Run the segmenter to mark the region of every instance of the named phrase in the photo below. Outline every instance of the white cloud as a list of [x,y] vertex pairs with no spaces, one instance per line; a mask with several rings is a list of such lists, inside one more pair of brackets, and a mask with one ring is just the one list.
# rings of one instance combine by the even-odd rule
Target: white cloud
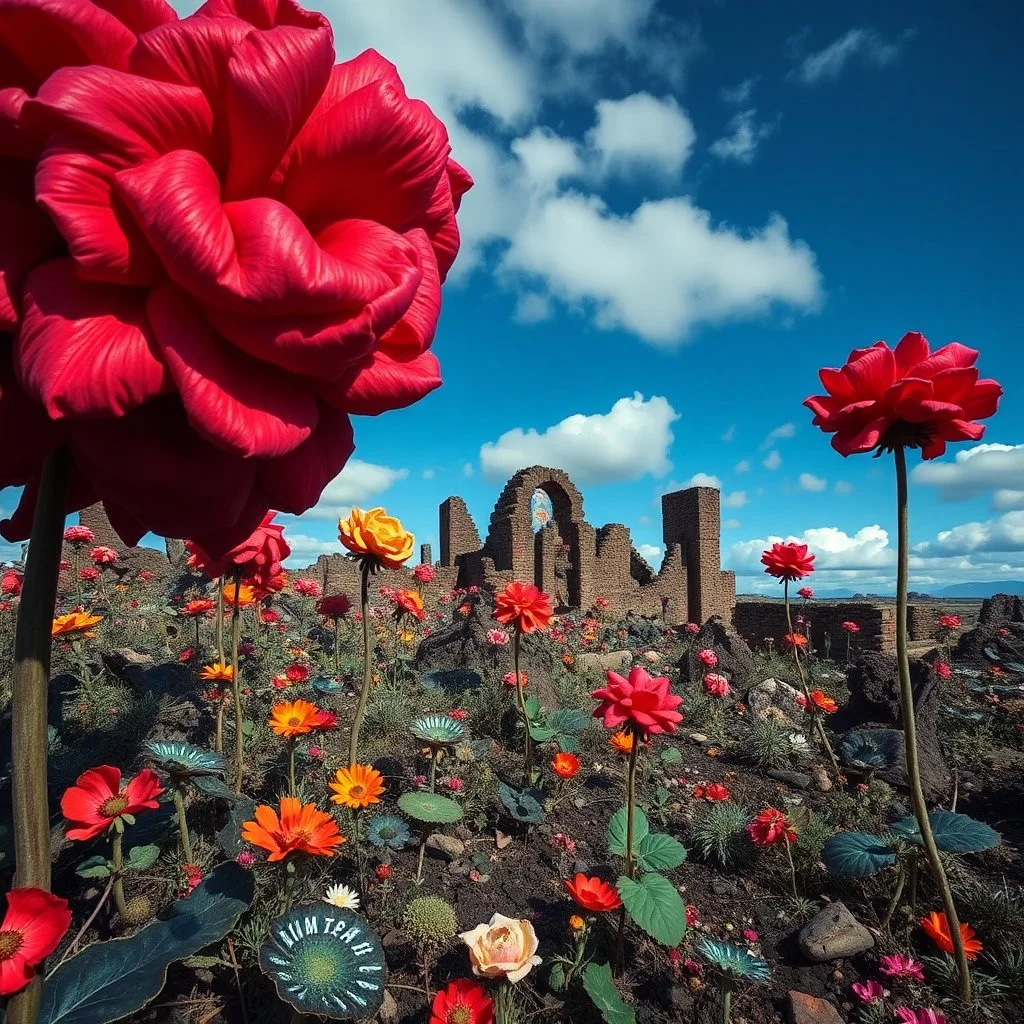
[[738,462],[734,468],[734,473],[741,474],[748,472],[750,469],[750,462],[744,459]]
[[601,99],[596,106],[597,123],[586,135],[587,144],[596,152],[601,171],[606,174],[625,174],[646,170],[665,176],[676,175],[681,171],[691,152],[695,138],[695,131],[689,117],[672,96],[657,98],[644,91],[618,100]]
[[527,181],[534,190],[546,192],[554,188],[564,179],[580,176],[584,170],[583,156],[577,143],[557,135],[548,128],[536,127],[526,136],[512,140],[511,149],[520,162]]
[[616,402],[608,413],[587,415],[575,414],[539,433],[535,428],[518,427],[503,434],[497,441],[485,443],[480,450],[481,467],[487,479],[505,479],[521,468],[539,464],[563,469],[580,484],[616,480],[635,480],[645,475],[662,476],[671,469],[668,453],[673,440],[671,425],[680,417],[665,398],[656,396],[647,400],[638,392]]
[[849,31],[822,50],[804,56],[799,66],[792,74],[802,83],[812,85],[827,80],[836,80],[848,62],[857,57],[870,64],[883,67],[893,62],[900,52],[900,46],[886,41],[872,28],[856,28]]
[[828,485],[824,478],[817,477],[807,472],[799,474],[798,483],[800,489],[809,492],[821,492],[826,490]]
[[916,466],[912,472],[912,479],[915,483],[936,486],[940,498],[944,501],[968,500],[992,492],[992,507],[998,511],[1024,508],[1024,445],[1011,445],[996,443],[984,443],[958,452],[953,462],[925,461]]
[[852,484],[843,480],[837,480],[833,488],[836,494],[848,494],[852,493],[854,489]]
[[475,471],[472,463],[465,462],[462,467],[462,473],[465,478],[469,478],[473,476]]
[[663,557],[663,549],[661,545],[642,544],[637,547],[637,551],[652,567],[656,568],[660,567]]
[[720,437],[721,442],[729,443],[735,439],[736,431],[736,424],[731,424]]
[[722,88],[720,92],[721,97],[724,102],[738,106],[742,106],[748,103],[751,97],[754,86],[757,84],[758,78],[749,78],[742,81],[732,88]]
[[407,477],[409,470],[377,465],[353,458],[345,466],[339,475],[325,489],[316,505],[303,514],[302,519],[334,520],[347,515],[353,505],[367,507],[376,496],[390,488],[394,483]]
[[532,325],[549,319],[553,313],[552,304],[548,297],[536,293],[528,292],[519,297],[513,314],[515,320],[519,323],[526,325]]
[[427,468],[422,471],[422,478],[425,480],[430,480],[434,479],[435,475],[435,470],[431,468]]
[[741,524],[738,519],[727,519],[722,524],[722,529],[735,529],[739,528]]
[[320,554],[336,554],[343,553],[343,548],[337,540],[327,540],[303,534],[294,534],[289,530],[285,536],[291,548],[291,553],[286,562],[293,566],[305,565],[315,561]]
[[771,471],[778,469],[782,462],[782,458],[777,450],[772,450],[766,458],[762,461],[762,465],[767,469]]
[[796,432],[796,424],[791,422],[786,422],[775,428],[768,433],[760,445],[760,450],[764,450],[771,447],[777,440],[792,438]]
[[535,45],[556,43],[577,53],[591,54],[612,43],[626,44],[636,39],[654,9],[656,0],[605,0],[597,4],[589,0],[511,0],[510,7],[523,21],[528,41]]
[[709,214],[684,197],[645,201],[634,212],[619,216],[599,196],[570,192],[534,204],[513,238],[500,266],[510,278],[542,279],[551,293],[566,303],[592,306],[599,328],[629,330],[650,343],[675,349],[697,325],[765,314],[777,302],[812,310],[821,299],[820,278],[814,255],[804,242],[791,240],[785,219],[773,214],[763,229],[744,234],[727,225],[715,226]]
[[711,487],[721,490],[722,483],[719,477],[701,472],[695,474],[681,486],[684,487]]
[[835,527],[808,528],[799,536],[782,537],[776,536],[739,542],[732,545],[729,550],[728,567],[738,570],[756,570],[760,565],[761,554],[774,543],[783,541],[807,544],[811,552],[816,556],[815,569],[856,570],[895,566],[895,552],[889,545],[888,532],[876,524],[863,527],[852,536]]
[[1010,511],[998,517],[982,522],[969,522],[939,533],[935,541],[914,545],[914,553],[923,557],[931,556],[971,554],[975,552],[1011,552],[1024,551],[1024,511]]
[[743,491],[735,491],[723,496],[721,501],[722,507],[731,508],[740,508],[746,506],[748,499],[747,492]]
[[714,141],[709,148],[711,154],[723,160],[730,160],[743,164],[751,164],[760,143],[772,135],[776,129],[777,123],[757,121],[757,110],[747,109],[736,114],[728,123],[727,134]]

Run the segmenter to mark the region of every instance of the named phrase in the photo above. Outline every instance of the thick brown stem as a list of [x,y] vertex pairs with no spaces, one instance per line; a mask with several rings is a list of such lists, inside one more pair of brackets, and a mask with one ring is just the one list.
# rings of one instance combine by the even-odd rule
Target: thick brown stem
[[241,793],[243,779],[244,757],[244,739],[242,706],[241,675],[239,663],[239,645],[241,628],[240,613],[240,592],[241,588],[240,575],[236,572],[233,577],[234,581],[234,596],[232,612],[232,684],[234,700],[235,728],[235,766],[236,770],[235,793]]
[[[61,448],[46,459],[37,498],[17,625],[12,683],[12,794],[15,855],[15,886],[50,890],[51,876],[50,826],[47,781],[47,701],[52,641],[52,622],[56,598],[67,492],[72,464],[67,451]],[[12,997],[6,1012],[9,1024],[34,1024],[38,1017],[42,990],[42,980],[37,976],[27,987]]]
[[533,764],[533,758],[532,739],[530,733],[530,724],[520,670],[520,654],[521,632],[517,625],[513,637],[513,656],[516,690],[519,708],[524,730],[524,785],[529,785]]
[[905,449],[898,445],[894,451],[897,486],[898,548],[896,610],[896,641],[902,723],[905,737],[906,764],[913,809],[930,869],[940,892],[959,975],[961,1001],[968,1005],[971,998],[971,979],[957,912],[950,885],[933,836],[922,786],[916,732],[916,721],[908,651],[907,618],[909,561],[908,492]]

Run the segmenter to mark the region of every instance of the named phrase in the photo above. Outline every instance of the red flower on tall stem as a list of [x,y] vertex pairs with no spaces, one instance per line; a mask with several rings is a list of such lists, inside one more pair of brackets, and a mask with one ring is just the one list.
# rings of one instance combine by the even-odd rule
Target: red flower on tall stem
[[606,912],[616,910],[622,905],[622,901],[616,889],[608,883],[597,877],[590,877],[578,872],[573,879],[564,881],[565,888],[572,898],[580,907],[595,913]]
[[683,698],[670,692],[670,680],[666,677],[651,677],[641,666],[634,666],[626,678],[611,670],[606,673],[606,686],[592,692],[591,696],[600,702],[592,717],[602,718],[605,729],[616,729],[627,724],[644,737],[651,734],[674,733],[677,724],[683,721],[683,714],[676,710]]
[[776,542],[762,554],[761,561],[766,567],[764,572],[781,580],[791,581],[806,577],[813,572],[815,556],[808,553],[808,546],[804,544]]
[[67,829],[67,838],[74,840],[88,840],[107,830],[117,820],[125,815],[137,815],[144,810],[158,808],[157,798],[165,791],[158,777],[151,769],[144,768],[122,788],[119,768],[104,765],[84,772],[71,787],[66,790],[61,799],[61,812],[68,821],[77,827]]
[[550,597],[534,585],[512,582],[495,596],[495,608],[493,616],[498,622],[507,625],[515,625],[521,633],[527,634],[548,628],[553,616]]
[[[276,513],[268,512],[259,526],[244,540],[217,558],[213,557],[197,542],[189,540],[184,543],[190,555],[190,565],[203,570],[212,580],[234,571],[251,584],[261,584],[267,588],[281,572],[283,562],[291,552],[290,546],[284,538],[284,526],[273,522]],[[283,589],[283,578],[277,590]]]
[[0,996],[8,996],[25,987],[34,977],[36,967],[56,949],[71,923],[72,915],[65,900],[38,888],[24,887],[10,890],[7,895],[7,910],[0,924]]
[[345,617],[351,609],[351,601],[345,594],[323,596],[316,604],[316,612],[326,619],[338,620]]
[[494,1024],[494,1002],[483,986],[476,982],[466,979],[457,979],[450,982],[434,996],[429,1024]]
[[790,843],[796,842],[797,834],[789,817],[781,810],[769,807],[761,811],[746,827],[748,833],[751,839],[757,846],[766,847],[785,842]]

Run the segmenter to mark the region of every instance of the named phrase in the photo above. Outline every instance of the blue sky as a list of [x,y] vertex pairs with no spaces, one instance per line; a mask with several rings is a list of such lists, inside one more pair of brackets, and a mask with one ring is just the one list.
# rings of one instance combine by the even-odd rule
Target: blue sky
[[495,498],[512,470],[536,462],[562,466],[580,483],[590,523],[626,523],[644,556],[661,562],[660,493],[693,480],[718,482],[724,494],[723,556],[745,592],[765,584],[756,563],[768,538],[803,536],[819,554],[818,586],[891,590],[894,518],[891,462],[836,456],[800,402],[817,389],[816,368],[841,364],[850,349],[919,329],[936,345],[956,339],[981,350],[981,373],[999,379],[1007,392],[980,448],[915,473],[911,524],[918,553],[913,576],[923,588],[969,579],[1024,578],[1024,316],[1019,299],[1024,227],[1018,184],[1024,159],[1023,74],[1016,56],[1021,17],[1012,4],[973,5],[951,18],[949,6],[929,3],[862,4],[658,3],[653,0],[441,0],[327,1],[340,60],[372,45],[397,63],[410,94],[426,99],[449,126],[455,156],[478,180],[460,215],[465,245],[449,285],[435,347],[446,384],[411,410],[356,422],[357,456],[315,510],[289,528],[300,539],[297,564],[336,546],[334,520],[349,504],[383,504],[437,550],[437,504],[452,493],[464,496],[483,534]]

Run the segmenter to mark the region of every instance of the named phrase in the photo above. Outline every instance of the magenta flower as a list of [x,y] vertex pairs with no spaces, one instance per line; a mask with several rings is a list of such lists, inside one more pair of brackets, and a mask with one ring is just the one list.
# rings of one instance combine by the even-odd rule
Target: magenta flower
[[913,1009],[901,1007],[896,1009],[897,1020],[902,1024],[948,1024],[948,1019],[945,1014],[940,1011],[931,1008]]
[[851,986],[852,990],[862,1002],[869,1005],[880,1001],[889,995],[889,991],[883,987],[880,983],[874,980],[855,983]]
[[697,652],[697,659],[705,666],[712,669],[718,665],[718,660],[717,656],[713,650],[704,649]]
[[921,983],[925,981],[922,965],[911,956],[903,954],[893,954],[880,956],[880,972],[889,977]]
[[594,691],[590,695],[600,703],[593,713],[593,717],[602,718],[605,729],[615,729],[628,724],[643,735],[675,732],[676,725],[683,721],[683,715],[676,709],[683,698],[670,692],[670,683],[668,677],[651,677],[641,666],[633,666],[627,679],[611,670],[606,673],[607,686]]

